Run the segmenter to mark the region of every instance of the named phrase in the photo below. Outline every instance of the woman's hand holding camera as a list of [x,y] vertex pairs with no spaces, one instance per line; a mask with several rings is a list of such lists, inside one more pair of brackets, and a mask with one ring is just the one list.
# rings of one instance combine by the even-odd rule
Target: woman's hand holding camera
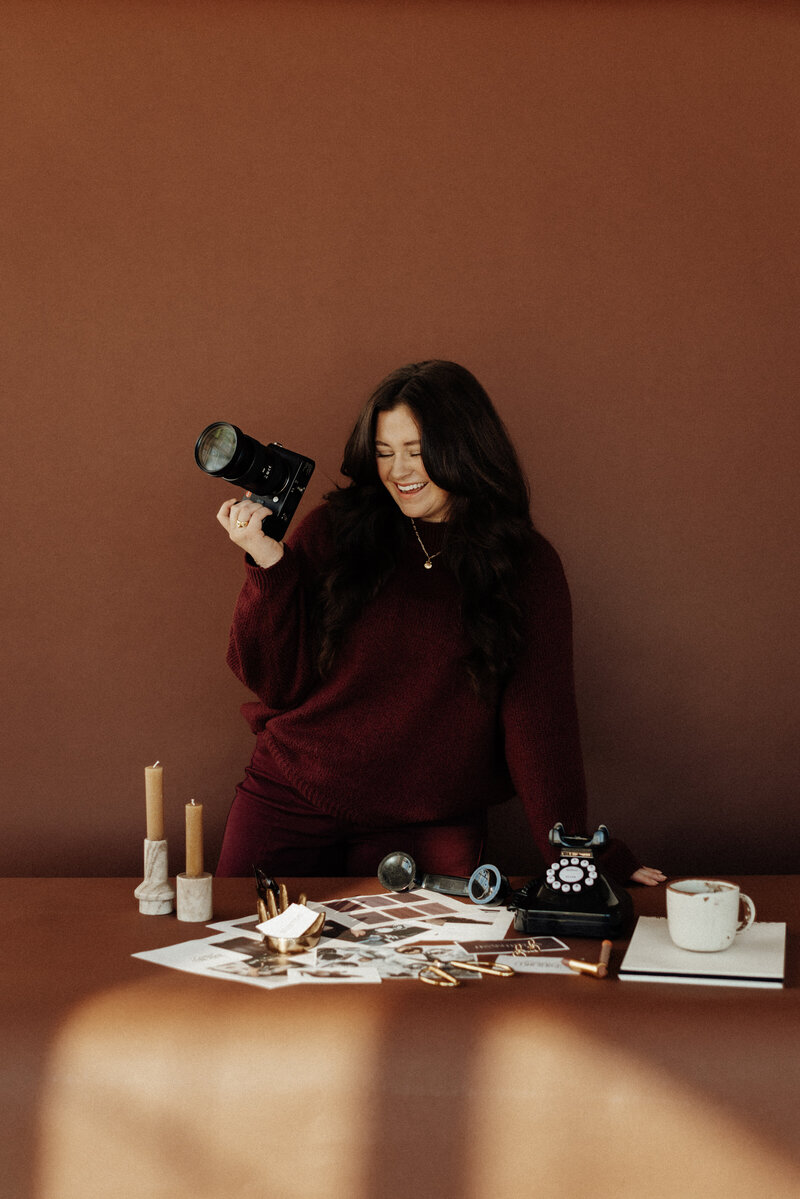
[[273,566],[284,556],[284,544],[264,535],[261,525],[267,511],[264,506],[246,499],[238,500],[233,499],[225,502],[217,514],[217,518],[233,542],[248,554],[258,566],[265,568]]

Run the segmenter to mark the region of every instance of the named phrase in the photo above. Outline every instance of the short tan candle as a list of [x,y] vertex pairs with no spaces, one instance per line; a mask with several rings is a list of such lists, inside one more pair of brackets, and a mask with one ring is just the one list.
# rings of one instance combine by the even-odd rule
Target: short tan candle
[[193,800],[185,806],[186,840],[186,875],[191,878],[199,878],[203,873],[203,804],[197,804]]
[[145,768],[146,808],[146,835],[148,840],[159,841],[164,839],[163,796],[163,769],[158,760],[153,766]]

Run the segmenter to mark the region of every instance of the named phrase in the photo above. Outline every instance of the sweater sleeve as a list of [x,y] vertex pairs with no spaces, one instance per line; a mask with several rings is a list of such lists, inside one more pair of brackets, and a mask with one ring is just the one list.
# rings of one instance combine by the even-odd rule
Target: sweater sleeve
[[586,792],[573,678],[572,615],[569,591],[559,557],[549,543],[540,538],[531,567],[522,580],[523,642],[516,668],[505,689],[501,704],[506,760],[514,787],[523,803],[535,843],[547,863],[554,857],[547,833],[559,820],[569,834],[584,835],[586,824]]
[[246,559],[246,576],[235,607],[230,634],[227,662],[236,677],[257,696],[264,708],[274,712],[295,706],[310,685],[314,675],[310,622],[311,590],[321,550],[321,538],[325,517],[320,509],[315,509],[299,527],[296,534],[285,546],[283,557],[273,566],[264,569]]
[[[547,863],[556,856],[548,838],[549,830],[560,820],[569,835],[587,835],[586,790],[573,673],[572,607],[568,586],[557,552],[542,538],[529,575],[525,580],[523,602],[524,642],[518,664],[505,690],[501,708],[507,762],[514,786],[524,805],[535,843]],[[640,864],[624,842],[612,838],[598,859],[604,870],[625,884]]]

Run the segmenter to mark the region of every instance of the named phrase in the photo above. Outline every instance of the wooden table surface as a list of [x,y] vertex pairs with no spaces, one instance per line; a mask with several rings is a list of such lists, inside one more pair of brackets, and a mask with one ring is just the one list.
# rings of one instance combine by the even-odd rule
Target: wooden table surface
[[[551,1195],[569,1194],[568,1173],[597,1168],[596,1195],[674,1197],[676,1185],[707,1196],[745,1196],[758,1179],[761,1194],[800,1195],[800,994],[798,964],[800,877],[764,876],[735,879],[756,900],[758,919],[788,922],[787,985],[782,991],[626,982],[613,977],[626,943],[616,941],[610,979],[521,975],[509,982],[480,980],[451,992],[399,980],[376,985],[303,986],[268,993],[236,983],[181,974],[131,957],[134,952],[208,935],[204,926],[139,915],[133,892],[137,879],[0,879],[0,911],[5,947],[0,986],[3,1044],[3,1192],[17,1199],[84,1199],[100,1194],[225,1196],[232,1183],[229,1150],[239,1133],[221,1112],[249,1122],[236,1153],[237,1194],[304,1199],[328,1193],[313,1167],[314,1149],[271,1169],[269,1186],[257,1167],[261,1128],[290,1139],[297,1132],[258,1114],[262,1103],[296,1115],[305,1103],[319,1142],[320,1171],[350,1199],[513,1194],[535,1176]],[[226,1143],[221,1159],[205,1144],[181,1189],[186,1162],[153,1165],[149,1190],[108,1175],[94,1189],[77,1181],[69,1146],[107,1133],[82,1126],[80,1078],[88,1057],[120,1060],[119,1072],[97,1080],[98,1061],[92,1060],[85,1087],[119,1087],[122,1113],[136,1106],[137,1064],[150,1056],[176,1094],[161,1096],[173,1119],[189,1089],[202,1092]],[[215,880],[214,920],[242,917],[254,909],[250,879]],[[287,880],[291,896],[303,888],[313,900],[379,890],[376,879]],[[637,914],[664,915],[664,888],[633,890]],[[134,1160],[137,1150],[128,1144],[108,1148],[109,1171]],[[357,1156],[350,1144],[346,1105],[361,1112]],[[569,940],[575,956],[597,957],[598,942]],[[35,1182],[43,1135],[46,1153],[40,1184]],[[315,1121],[328,1102],[327,1133]],[[130,1121],[124,1116],[114,1126],[126,1135]]]

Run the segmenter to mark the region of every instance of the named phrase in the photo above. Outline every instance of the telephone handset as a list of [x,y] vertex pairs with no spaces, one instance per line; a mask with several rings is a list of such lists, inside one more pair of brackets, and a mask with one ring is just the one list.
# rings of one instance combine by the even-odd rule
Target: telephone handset
[[595,850],[602,849],[609,840],[607,826],[601,825],[590,838],[566,835],[562,824],[557,823],[549,834],[549,843],[560,850],[560,858],[549,866],[544,877],[533,880],[511,895],[507,902],[515,912],[514,927],[519,932],[594,938],[611,938],[626,935],[633,918],[633,904],[628,892],[605,876],[594,860]]

